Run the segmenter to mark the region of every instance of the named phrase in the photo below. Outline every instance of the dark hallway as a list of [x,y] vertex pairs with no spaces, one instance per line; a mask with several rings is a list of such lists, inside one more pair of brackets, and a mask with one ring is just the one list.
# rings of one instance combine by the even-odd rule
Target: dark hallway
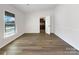
[[45,21],[44,17],[42,18],[40,18],[40,33],[45,33]]

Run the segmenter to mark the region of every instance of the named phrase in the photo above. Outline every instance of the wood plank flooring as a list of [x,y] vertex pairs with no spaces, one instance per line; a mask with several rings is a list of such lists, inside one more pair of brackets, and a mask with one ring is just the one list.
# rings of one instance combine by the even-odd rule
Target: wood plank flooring
[[55,35],[53,34],[49,36],[49,35],[42,33],[38,34],[25,34],[21,36],[11,43],[1,49],[0,52],[1,55],[79,55],[79,51],[78,51],[74,48],[65,42],[61,39]]

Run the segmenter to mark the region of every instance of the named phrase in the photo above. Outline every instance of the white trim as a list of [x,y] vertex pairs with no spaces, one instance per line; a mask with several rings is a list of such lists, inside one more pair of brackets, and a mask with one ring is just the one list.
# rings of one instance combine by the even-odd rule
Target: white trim
[[53,33],[56,35],[67,43],[76,49],[79,50],[79,47],[72,43],[68,40],[66,40],[67,38],[66,39],[62,36],[56,33]]

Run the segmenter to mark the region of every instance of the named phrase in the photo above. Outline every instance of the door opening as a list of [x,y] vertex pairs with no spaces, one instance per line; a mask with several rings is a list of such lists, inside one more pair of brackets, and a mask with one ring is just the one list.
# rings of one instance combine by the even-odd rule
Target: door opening
[[40,19],[40,33],[45,33],[45,18],[43,17],[41,18]]
[[44,16],[46,17],[41,17],[40,20],[40,33],[45,33],[50,35],[50,27],[51,27],[50,23],[51,19],[50,16]]

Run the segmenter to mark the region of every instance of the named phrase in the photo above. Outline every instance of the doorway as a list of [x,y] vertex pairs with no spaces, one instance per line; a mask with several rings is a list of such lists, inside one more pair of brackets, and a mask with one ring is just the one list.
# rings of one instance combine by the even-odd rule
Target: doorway
[[51,32],[50,31],[51,26],[50,23],[51,20],[50,16],[44,16],[46,17],[41,17],[40,20],[40,33],[45,33],[50,35]]
[[46,18],[42,17],[40,19],[40,33],[45,33],[45,19]]

